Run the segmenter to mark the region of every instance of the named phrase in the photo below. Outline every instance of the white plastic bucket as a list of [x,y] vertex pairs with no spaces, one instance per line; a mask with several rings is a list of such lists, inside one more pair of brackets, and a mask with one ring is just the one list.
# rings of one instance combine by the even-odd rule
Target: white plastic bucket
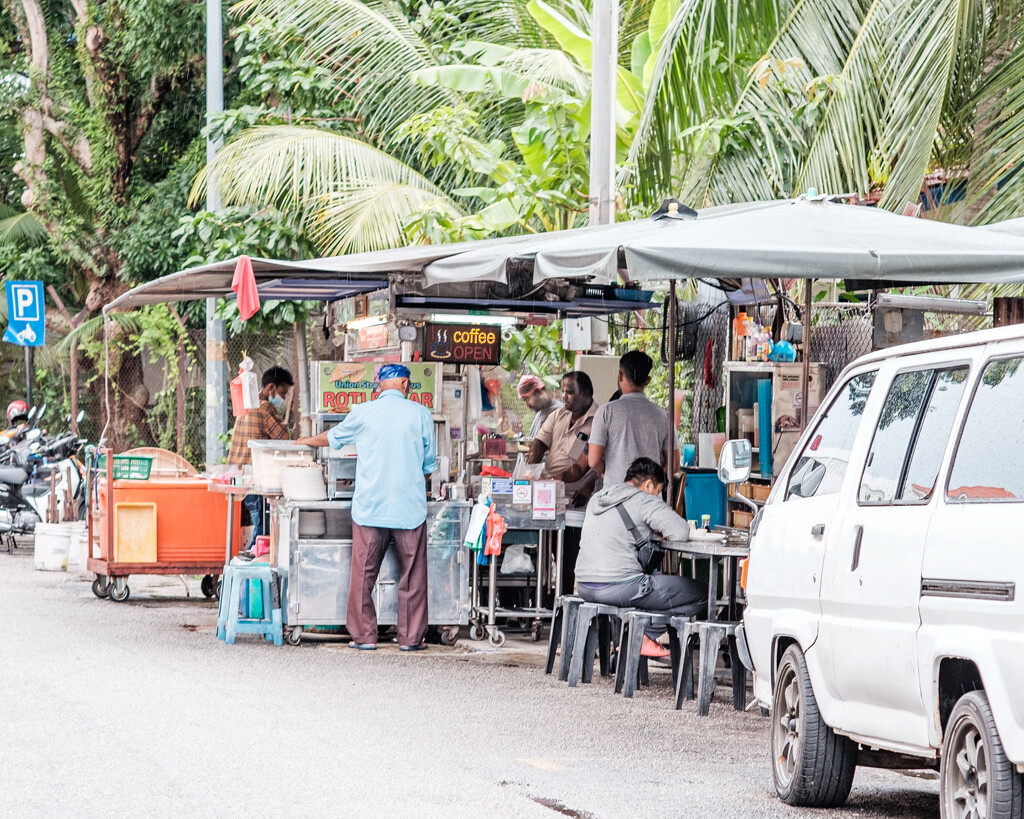
[[87,571],[87,560],[89,556],[88,531],[87,523],[84,521],[65,524],[68,528],[70,533],[67,571],[73,573],[76,579],[93,579],[93,574]]
[[71,531],[68,524],[52,524],[38,523],[34,531],[34,565],[36,570],[51,571],[63,571],[67,570]]

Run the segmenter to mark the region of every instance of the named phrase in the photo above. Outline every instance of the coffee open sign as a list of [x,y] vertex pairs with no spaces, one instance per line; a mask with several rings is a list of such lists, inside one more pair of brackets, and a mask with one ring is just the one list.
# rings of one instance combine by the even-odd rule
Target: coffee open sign
[[425,360],[451,363],[494,364],[500,363],[501,327],[486,325],[436,324],[428,322],[425,326]]

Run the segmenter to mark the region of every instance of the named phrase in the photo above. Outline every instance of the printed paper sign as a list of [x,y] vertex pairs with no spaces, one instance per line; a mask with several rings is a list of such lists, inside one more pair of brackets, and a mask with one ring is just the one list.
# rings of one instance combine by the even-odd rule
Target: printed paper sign
[[531,505],[532,487],[530,481],[516,481],[513,487],[512,493],[513,495],[512,499],[513,505]]
[[556,516],[556,481],[538,481],[533,484],[533,520],[554,520]]

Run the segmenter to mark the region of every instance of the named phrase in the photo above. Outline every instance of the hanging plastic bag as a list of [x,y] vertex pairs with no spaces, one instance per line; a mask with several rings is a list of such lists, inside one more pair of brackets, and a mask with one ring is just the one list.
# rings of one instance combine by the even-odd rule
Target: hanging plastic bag
[[502,544],[502,538],[508,527],[503,517],[497,512],[495,507],[491,506],[488,513],[487,520],[487,527],[486,542],[484,550],[485,555],[492,556],[501,554]]
[[500,568],[500,574],[532,574],[534,571],[534,565],[532,560],[525,550],[525,544],[511,544],[506,549]]
[[246,410],[253,409],[260,407],[260,399],[259,395],[260,389],[257,376],[255,370],[255,364],[252,359],[246,356],[241,363],[239,369],[239,374],[242,384],[243,404]]

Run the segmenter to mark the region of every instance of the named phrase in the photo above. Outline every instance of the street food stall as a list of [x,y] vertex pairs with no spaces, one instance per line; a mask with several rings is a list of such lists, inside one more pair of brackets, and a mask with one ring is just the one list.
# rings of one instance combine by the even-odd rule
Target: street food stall
[[[696,318],[680,314],[674,283],[680,279],[717,280],[840,277],[874,288],[909,282],[1017,280],[1022,243],[1018,240],[813,198],[748,204],[697,212],[670,203],[649,220],[549,234],[439,246],[420,246],[299,262],[252,259],[253,276],[265,298],[324,301],[324,330],[340,353],[339,360],[311,364],[301,410],[321,429],[343,418],[348,401],[372,400],[372,377],[348,368],[391,361],[435,367],[432,407],[443,462],[428,491],[446,529],[436,542],[454,545],[481,484],[474,481],[487,466],[515,472],[508,441],[478,438],[472,422],[482,381],[479,366],[491,363],[500,349],[501,323],[536,323],[576,317],[597,317],[649,307],[650,291],[639,290],[635,282],[670,281],[666,326],[671,337]],[[762,365],[759,352],[741,362],[720,350],[731,336],[727,328],[707,340],[710,359],[699,340],[695,357],[721,385],[725,360],[736,361],[730,376],[739,397],[731,408],[717,394],[702,411],[726,407],[726,430],[770,442],[773,452],[789,436],[785,415],[802,427],[815,403],[812,381],[820,376],[807,352],[796,364],[798,389],[792,372],[778,370],[800,411],[782,412],[776,396],[770,399],[776,425],[760,429],[762,409],[755,410],[739,381]],[[283,499],[276,502],[273,562],[296,582],[312,540],[338,544],[337,561],[347,538],[342,507],[304,507]],[[233,259],[181,272],[141,286],[111,302],[105,312],[148,303],[228,296],[238,260]],[[481,573],[476,550],[454,548],[455,565],[468,567],[471,580],[464,608],[449,626],[472,623],[474,635],[500,639],[494,627],[506,610],[495,598],[496,585],[471,582],[495,572],[493,559]],[[340,571],[324,587],[293,585],[287,616],[292,627],[306,626],[343,608],[328,596],[344,585]],[[344,491],[351,491],[351,453],[320,453],[331,494],[320,503],[345,504]],[[553,588],[558,567],[556,537],[538,534],[538,540],[552,544],[536,563],[538,582]],[[802,344],[814,350],[808,285]],[[563,521],[556,512],[555,524],[528,521],[535,531],[556,531]],[[693,432],[714,432],[718,423],[704,416]],[[674,380],[677,347],[668,344],[668,364]],[[370,383],[369,392],[351,389],[353,376]],[[321,613],[305,617],[314,600],[325,603]],[[525,608],[544,608],[538,591]],[[461,567],[452,583],[462,584]]]

